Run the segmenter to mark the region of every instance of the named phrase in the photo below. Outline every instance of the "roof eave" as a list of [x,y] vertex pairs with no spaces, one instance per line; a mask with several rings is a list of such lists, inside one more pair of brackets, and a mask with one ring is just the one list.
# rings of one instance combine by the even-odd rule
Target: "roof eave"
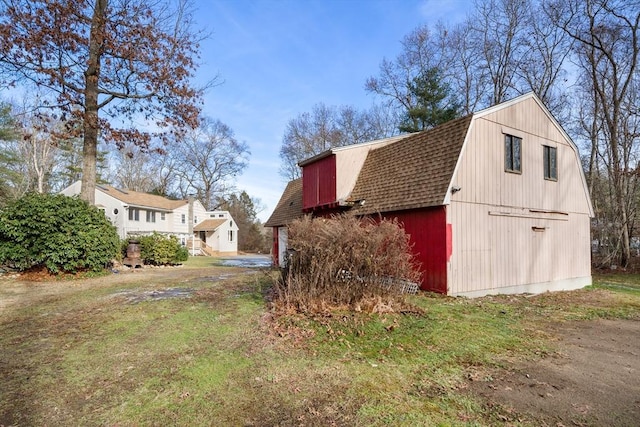
[[307,165],[317,161],[324,158],[328,157],[333,154],[333,150],[329,149],[314,156],[310,158],[304,160],[298,163],[298,167],[303,167]]

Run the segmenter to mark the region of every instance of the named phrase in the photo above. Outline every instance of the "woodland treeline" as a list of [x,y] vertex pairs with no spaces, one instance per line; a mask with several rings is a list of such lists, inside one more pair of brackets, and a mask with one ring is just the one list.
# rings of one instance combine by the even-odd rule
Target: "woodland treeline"
[[[196,194],[209,209],[236,203],[246,207],[248,220],[256,224],[261,202],[235,188],[234,177],[246,167],[250,154],[248,146],[235,138],[233,130],[217,119],[201,117],[202,92],[218,83],[216,77],[200,88],[193,85],[198,68],[199,43],[208,36],[193,26],[191,0],[164,1],[110,0],[35,2],[28,0],[1,0],[0,5],[0,86],[19,88],[29,96],[3,103],[0,114],[0,203],[31,191],[54,192],[79,179],[83,181],[83,197],[91,202],[95,182],[175,197]],[[395,57],[392,51],[361,85],[373,98],[372,106],[363,110],[349,105],[331,106],[320,101],[308,112],[302,112],[287,123],[280,149],[282,177],[289,180],[300,176],[297,162],[332,147],[426,129],[446,121],[534,90],[581,149],[583,164],[596,215],[592,232],[600,263],[627,266],[640,237],[637,225],[640,128],[638,63],[640,0],[478,0],[462,23],[440,23],[408,30]]]

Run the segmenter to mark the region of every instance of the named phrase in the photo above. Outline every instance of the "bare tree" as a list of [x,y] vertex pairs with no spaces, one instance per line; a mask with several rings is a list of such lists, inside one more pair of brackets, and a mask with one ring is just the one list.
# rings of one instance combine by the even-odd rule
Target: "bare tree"
[[471,40],[472,27],[471,21],[468,20],[449,29],[442,27],[440,29],[441,34],[447,45],[446,54],[448,58],[443,71],[453,90],[458,96],[461,114],[470,114],[477,110],[481,107],[488,83],[489,77],[485,68],[479,66],[482,60],[482,53],[475,49]]
[[250,154],[247,144],[236,139],[232,130],[225,124],[218,120],[204,118],[199,128],[188,133],[183,140],[171,146],[171,154],[177,158],[179,162],[176,170],[179,178],[177,185],[182,197],[194,192],[207,209],[216,209],[218,201],[234,191],[232,179],[240,173],[246,166]]
[[390,119],[383,108],[374,106],[369,111],[359,111],[350,106],[335,107],[319,103],[314,106],[311,113],[305,112],[290,120],[287,125],[280,150],[281,165],[280,172],[285,179],[290,180],[300,177],[299,162],[334,147],[349,145],[391,136],[396,124],[389,126]]
[[402,41],[402,52],[392,61],[385,58],[380,64],[378,76],[367,79],[365,86],[366,91],[382,96],[390,106],[397,110],[398,114],[402,114],[417,107],[419,102],[415,94],[411,90],[410,85],[415,79],[433,69],[444,69],[442,50],[444,46],[438,38],[434,36],[428,26],[424,25],[412,30]]
[[43,114],[37,114],[33,115],[25,115],[21,117],[22,125],[22,137],[18,142],[19,154],[24,161],[25,177],[27,181],[33,189],[39,193],[43,193],[49,188],[46,188],[46,180],[51,174],[55,166],[58,151],[57,144],[58,142],[56,136],[60,129],[63,125],[53,117]]
[[115,151],[112,156],[112,176],[111,180],[116,187],[142,192],[151,192],[156,188],[157,178],[157,173],[153,166],[152,156],[160,156],[163,154],[146,152],[132,144],[127,144],[123,149]]
[[[70,128],[83,138],[82,186],[81,198],[94,202],[99,136],[121,147],[128,140],[146,149],[153,134],[166,135],[168,128],[174,131],[197,125],[201,91],[193,88],[190,82],[197,65],[194,61],[202,34],[193,31],[188,0],[179,0],[175,9],[163,0],[68,0],[35,2],[30,0],[2,0],[0,20],[0,76],[3,84],[32,84],[50,91],[53,95],[48,107],[60,110],[63,120],[78,123]],[[148,131],[138,126],[116,126],[114,118],[119,118],[118,124],[141,119],[159,131]]]
[[522,57],[516,72],[519,77],[519,92],[533,91],[549,109],[559,121],[568,123],[571,104],[567,86],[568,76],[566,66],[572,52],[573,40],[562,29],[555,25],[551,16],[546,11],[549,1],[545,0],[538,4],[531,4],[528,12],[527,27],[523,41]]
[[524,32],[527,27],[527,11],[531,6],[529,0],[484,0],[476,4],[476,10],[471,19],[472,30],[469,34],[472,47],[481,59],[478,65],[489,78],[491,86],[489,97],[486,103],[491,106],[500,103],[508,99],[514,92],[516,85],[516,71],[520,66],[524,57],[523,52]]
[[151,168],[154,177],[153,181],[154,183],[151,192],[167,197],[180,197],[184,194],[188,194],[188,188],[184,192],[180,192],[178,183],[180,179],[179,171],[181,164],[180,158],[172,153],[165,151],[151,157]]
[[[618,250],[618,258],[622,266],[626,266],[631,258],[630,241],[635,215],[639,153],[638,120],[638,57],[640,53],[640,1],[594,0],[572,0],[565,2],[556,2],[549,6],[549,10],[557,25],[575,41],[575,50],[582,75],[583,103],[588,103],[590,108],[582,114],[583,126],[592,146],[590,164],[591,169],[600,163],[605,167],[610,191],[607,197],[611,216],[599,219],[615,224],[611,241]],[[594,179],[600,175],[591,170],[588,175],[591,181],[590,188],[595,188]]]

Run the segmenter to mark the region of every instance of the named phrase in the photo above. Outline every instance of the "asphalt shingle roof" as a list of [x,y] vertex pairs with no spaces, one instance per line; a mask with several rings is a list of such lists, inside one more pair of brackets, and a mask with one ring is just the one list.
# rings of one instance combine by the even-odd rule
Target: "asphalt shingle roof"
[[366,159],[350,197],[351,201],[364,201],[363,205],[356,204],[353,211],[359,214],[367,214],[419,208],[442,205],[472,119],[472,114],[448,122],[430,130],[417,133],[392,144],[371,151]]
[[109,195],[127,204],[135,206],[154,208],[166,210],[172,210],[189,203],[188,200],[172,200],[161,196],[128,190],[121,190],[109,185],[98,185],[97,188],[104,193]]
[[224,224],[227,220],[225,219],[209,219],[203,221],[195,226],[194,225],[193,231],[213,231],[217,229],[220,225]]
[[286,225],[294,220],[303,216],[302,207],[303,209],[302,196],[302,179],[300,178],[288,183],[279,201],[269,219],[265,222],[264,226],[269,227],[277,227]]

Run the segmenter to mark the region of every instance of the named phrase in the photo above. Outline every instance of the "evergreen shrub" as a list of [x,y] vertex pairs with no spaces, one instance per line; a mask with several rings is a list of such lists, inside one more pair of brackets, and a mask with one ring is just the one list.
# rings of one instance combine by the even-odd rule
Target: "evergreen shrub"
[[145,264],[158,265],[175,265],[187,261],[189,255],[187,248],[183,247],[175,236],[166,236],[154,232],[153,234],[139,237],[141,257]]
[[0,213],[0,263],[21,270],[44,265],[51,273],[87,271],[99,271],[107,267],[118,254],[119,240],[116,229],[99,209],[78,198],[61,195],[31,193],[5,206]]

